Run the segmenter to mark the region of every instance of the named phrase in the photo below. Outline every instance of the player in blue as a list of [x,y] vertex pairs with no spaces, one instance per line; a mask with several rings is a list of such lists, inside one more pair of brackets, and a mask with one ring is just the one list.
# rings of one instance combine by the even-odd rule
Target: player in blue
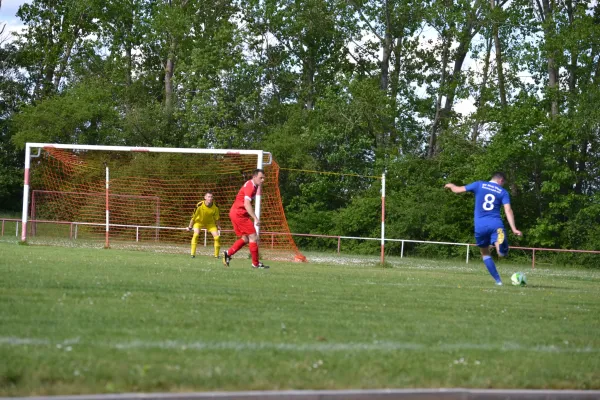
[[497,285],[502,285],[502,282],[490,253],[490,246],[495,246],[499,257],[505,257],[508,252],[508,244],[500,209],[503,204],[507,219],[513,233],[518,236],[522,236],[522,232],[516,228],[514,214],[510,204],[510,197],[508,193],[503,187],[506,181],[505,174],[496,171],[489,182],[483,181],[477,181],[464,186],[457,186],[451,182],[443,186],[455,193],[473,192],[475,196],[474,219],[474,228],[476,244],[480,249],[483,261],[489,272],[495,280]]

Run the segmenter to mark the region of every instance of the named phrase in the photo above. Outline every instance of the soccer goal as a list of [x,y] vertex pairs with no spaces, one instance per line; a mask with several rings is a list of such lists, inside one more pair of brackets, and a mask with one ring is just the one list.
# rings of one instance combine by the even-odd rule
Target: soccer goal
[[186,252],[192,235],[185,230],[198,201],[202,200],[206,191],[211,191],[220,210],[222,244],[226,246],[236,239],[228,216],[230,208],[240,188],[256,168],[264,168],[267,179],[255,200],[255,212],[261,219],[261,254],[270,259],[305,260],[293,240],[285,216],[278,185],[279,168],[270,153],[259,150],[196,149],[27,143],[26,148],[21,238],[23,242],[77,246],[144,248],[148,247],[163,251]]

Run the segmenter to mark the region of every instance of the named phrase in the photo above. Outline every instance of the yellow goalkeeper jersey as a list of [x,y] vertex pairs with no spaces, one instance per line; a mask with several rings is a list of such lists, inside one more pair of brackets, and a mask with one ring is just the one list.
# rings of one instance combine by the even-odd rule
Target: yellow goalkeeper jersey
[[212,204],[209,208],[204,201],[200,201],[197,205],[194,213],[192,217],[193,221],[206,227],[216,224],[220,217],[219,213],[219,209],[214,202]]

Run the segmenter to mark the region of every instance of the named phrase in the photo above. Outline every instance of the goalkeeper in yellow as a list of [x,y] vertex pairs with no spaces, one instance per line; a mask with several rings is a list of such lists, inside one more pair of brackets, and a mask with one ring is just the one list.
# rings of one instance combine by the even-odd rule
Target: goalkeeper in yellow
[[214,241],[214,254],[215,258],[219,258],[220,246],[220,222],[219,209],[213,201],[213,193],[209,191],[205,194],[204,199],[198,203],[189,223],[189,225],[186,229],[188,232],[193,229],[193,236],[191,242],[191,257],[194,258],[196,251],[198,237],[200,233],[200,229],[204,228],[213,235]]

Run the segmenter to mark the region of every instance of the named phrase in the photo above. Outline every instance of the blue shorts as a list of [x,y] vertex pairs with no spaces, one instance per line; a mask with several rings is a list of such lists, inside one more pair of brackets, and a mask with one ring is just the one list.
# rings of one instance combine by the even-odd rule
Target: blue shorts
[[509,248],[508,242],[505,231],[503,226],[495,227],[481,227],[476,230],[475,235],[476,245],[479,247],[487,247],[491,245],[495,245],[498,241],[499,247],[499,256],[507,256]]

